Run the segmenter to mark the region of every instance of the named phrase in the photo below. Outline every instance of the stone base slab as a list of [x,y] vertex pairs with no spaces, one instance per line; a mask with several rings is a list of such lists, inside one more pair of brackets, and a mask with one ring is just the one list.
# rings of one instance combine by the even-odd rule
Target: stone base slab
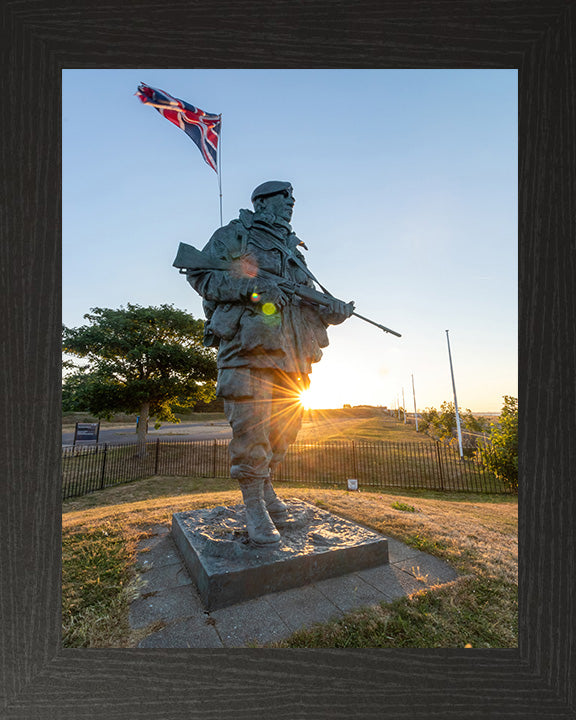
[[172,516],[172,535],[207,610],[214,610],[270,593],[306,585],[325,579],[388,563],[388,541],[380,535],[298,499],[285,500],[288,507],[288,519],[277,526],[282,538],[281,543],[273,549],[256,547],[249,540],[245,526],[245,505],[202,509],[177,513]]

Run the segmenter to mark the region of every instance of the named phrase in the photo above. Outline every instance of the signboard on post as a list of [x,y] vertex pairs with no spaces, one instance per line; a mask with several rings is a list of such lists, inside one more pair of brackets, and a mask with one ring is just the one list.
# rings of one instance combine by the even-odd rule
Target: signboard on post
[[77,422],[75,428],[75,432],[73,444],[83,442],[94,442],[98,443],[99,436],[100,422],[96,423],[81,423]]

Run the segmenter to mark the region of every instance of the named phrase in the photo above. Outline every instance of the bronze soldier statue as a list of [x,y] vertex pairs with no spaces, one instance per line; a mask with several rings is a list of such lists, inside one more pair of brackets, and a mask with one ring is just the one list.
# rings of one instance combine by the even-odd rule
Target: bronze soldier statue
[[247,529],[251,541],[258,546],[275,546],[281,539],[277,528],[287,516],[286,505],[275,493],[272,483],[274,469],[283,459],[290,444],[295,440],[302,421],[301,392],[308,387],[312,364],[320,360],[323,347],[328,345],[327,326],[341,323],[353,313],[355,305],[324,295],[322,305],[290,289],[296,287],[312,289],[315,282],[298,247],[304,244],[295,235],[290,224],[294,203],[292,187],[289,182],[269,181],[257,187],[251,195],[254,211],[240,210],[239,217],[215,232],[201,253],[206,260],[198,266],[185,266],[188,281],[202,297],[206,319],[204,343],[218,349],[218,372],[217,395],[224,399],[225,413],[234,433],[229,448],[232,478],[238,479],[246,508]]

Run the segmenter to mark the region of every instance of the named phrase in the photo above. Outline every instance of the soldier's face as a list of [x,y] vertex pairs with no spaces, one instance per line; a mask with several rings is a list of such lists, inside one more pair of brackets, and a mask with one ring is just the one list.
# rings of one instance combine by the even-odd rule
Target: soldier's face
[[285,191],[266,198],[266,208],[275,215],[289,222],[292,216],[295,200],[291,192]]

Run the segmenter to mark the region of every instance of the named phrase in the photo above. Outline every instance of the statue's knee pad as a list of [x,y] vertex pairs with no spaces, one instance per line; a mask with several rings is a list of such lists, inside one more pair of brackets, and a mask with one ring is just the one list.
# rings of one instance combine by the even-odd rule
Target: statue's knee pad
[[230,470],[230,474],[231,478],[237,480],[250,479],[253,475],[252,469],[250,465],[236,464],[231,466]]
[[256,467],[251,465],[242,464],[232,465],[230,469],[230,477],[240,482],[245,480],[264,479],[268,478],[268,471],[262,467]]

